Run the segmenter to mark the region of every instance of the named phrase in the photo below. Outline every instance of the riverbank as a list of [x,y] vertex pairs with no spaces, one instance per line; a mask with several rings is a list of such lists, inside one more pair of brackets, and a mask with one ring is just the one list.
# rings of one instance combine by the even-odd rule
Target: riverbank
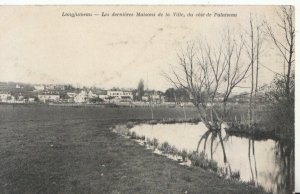
[[267,126],[265,125],[257,125],[255,124],[251,129],[248,125],[239,123],[240,122],[233,122],[228,124],[228,125],[225,129],[227,134],[230,135],[235,135],[233,136],[252,138],[256,140],[261,140],[272,139],[276,141],[289,141],[293,142],[294,140],[294,134],[290,134],[281,132],[282,130],[277,131],[273,129],[267,128]]
[[[4,193],[265,193],[262,191],[243,183],[222,179],[214,174],[201,169],[179,165],[175,162],[146,150],[137,143],[112,132],[110,127],[127,122],[129,120],[150,120],[151,114],[147,108],[106,108],[88,107],[84,108],[64,107],[26,106],[4,107],[0,106],[0,116],[1,120],[0,127],[0,173],[0,190]],[[154,112],[155,119],[183,119],[182,108],[162,109],[156,108]],[[186,110],[187,119],[196,119],[194,110]]]

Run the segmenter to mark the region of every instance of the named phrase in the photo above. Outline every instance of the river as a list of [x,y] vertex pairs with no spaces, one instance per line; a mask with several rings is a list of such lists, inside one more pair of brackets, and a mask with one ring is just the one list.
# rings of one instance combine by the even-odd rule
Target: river
[[[222,132],[224,140],[224,148],[227,156],[228,162],[232,170],[240,172],[240,179],[243,181],[253,181],[265,188],[265,190],[275,193],[292,193],[294,182],[294,172],[293,147],[287,142],[281,142],[270,139],[264,140],[257,140],[248,138],[225,135],[227,134],[223,128]],[[184,149],[190,152],[197,150],[198,143],[201,137],[207,130],[204,124],[200,122],[197,124],[184,123],[176,124],[155,124],[157,125],[142,124],[134,126],[130,131],[134,132],[138,135],[142,135],[150,139],[156,138],[161,143],[166,142],[180,150]],[[213,141],[211,150],[211,139],[208,138],[205,152],[209,158],[213,158],[217,162],[220,167],[225,166],[222,149],[221,145],[217,138]],[[199,151],[204,151],[204,141],[202,141],[199,147]]]

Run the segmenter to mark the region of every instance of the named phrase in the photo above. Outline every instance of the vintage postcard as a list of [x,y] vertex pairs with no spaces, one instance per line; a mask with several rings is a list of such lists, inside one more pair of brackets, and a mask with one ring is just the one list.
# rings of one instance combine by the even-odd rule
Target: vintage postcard
[[119,5],[88,5],[8,6],[2,5],[0,12],[0,193],[109,193],[113,194],[134,193],[261,193],[288,194],[295,191],[295,13],[295,7],[291,5]]

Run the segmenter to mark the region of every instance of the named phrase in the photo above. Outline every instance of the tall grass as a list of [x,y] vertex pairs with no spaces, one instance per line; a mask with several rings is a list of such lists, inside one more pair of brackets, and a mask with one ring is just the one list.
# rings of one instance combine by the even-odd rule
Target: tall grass
[[190,161],[192,166],[199,167],[217,173],[220,177],[233,179],[235,180],[239,180],[240,178],[240,172],[238,171],[230,171],[226,168],[222,167],[219,167],[217,162],[215,160],[209,159],[208,158],[207,154],[203,151],[199,153],[199,152],[194,151],[189,153],[184,149],[180,151],[174,146],[173,146],[167,142],[166,141],[160,144],[157,138],[149,139],[150,138],[145,138],[145,136],[140,136],[135,133],[137,132],[130,132],[130,131],[126,134],[132,139],[139,140],[143,141],[143,145],[148,146],[155,150],[156,149],[160,150],[163,154],[164,154],[181,157],[182,161],[185,162]]

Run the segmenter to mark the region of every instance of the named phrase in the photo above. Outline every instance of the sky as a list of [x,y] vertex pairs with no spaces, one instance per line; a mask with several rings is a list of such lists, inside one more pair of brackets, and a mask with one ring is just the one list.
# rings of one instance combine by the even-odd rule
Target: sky
[[[173,86],[162,74],[170,72],[169,66],[178,63],[177,52],[185,46],[187,42],[206,40],[211,43],[219,40],[224,30],[228,28],[234,33],[245,33],[249,25],[250,12],[258,20],[265,20],[274,26],[278,21],[274,6],[0,6],[0,81],[9,81],[42,84],[72,84],[76,86],[94,86],[108,89],[112,87],[129,88],[136,88],[140,79],[144,79],[146,88],[164,90]],[[268,68],[260,67],[260,84],[271,82],[275,72],[282,73],[283,69],[282,63],[272,43],[266,40],[264,44],[264,53],[261,58],[261,63]],[[102,12],[112,14],[113,12],[120,13],[134,13],[138,12],[145,13],[171,13],[170,17],[115,17],[109,16],[101,17]],[[237,14],[237,17],[196,17],[196,13],[230,13]],[[74,12],[100,14],[100,16],[84,17],[70,17],[62,15]],[[173,12],[193,13],[194,17],[174,17]]]

